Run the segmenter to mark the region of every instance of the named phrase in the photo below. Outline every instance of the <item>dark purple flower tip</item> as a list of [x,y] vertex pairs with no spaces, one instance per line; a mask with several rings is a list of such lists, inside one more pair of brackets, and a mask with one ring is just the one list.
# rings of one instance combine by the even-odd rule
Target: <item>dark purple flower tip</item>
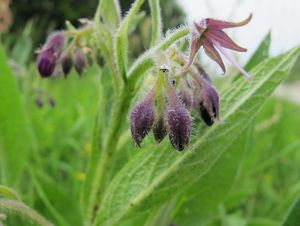
[[77,48],[75,51],[75,69],[79,75],[82,75],[83,71],[86,66],[87,62],[86,58],[83,52],[80,48]]
[[177,106],[169,108],[167,114],[169,133],[169,138],[174,148],[179,151],[182,151],[189,142],[189,139],[191,131],[191,120],[188,112],[187,109],[182,106],[178,105]]
[[61,58],[61,64],[63,72],[66,78],[67,76],[70,72],[72,68],[73,64],[73,60],[72,59],[68,54],[64,54]]
[[162,115],[158,120],[154,123],[153,130],[154,137],[157,143],[159,143],[163,140],[167,133],[167,130],[165,121]]
[[56,102],[54,98],[50,96],[48,100],[50,106],[53,108],[56,106]]
[[214,121],[219,118],[219,95],[215,88],[210,84],[207,82],[205,82],[205,86],[203,88],[202,95],[199,102],[199,112],[204,122],[209,126],[213,125]]
[[130,121],[132,138],[134,142],[137,147],[140,147],[140,145],[145,136],[148,134],[151,129],[154,122],[154,110],[152,100],[151,98],[146,98],[134,107],[131,113]]
[[42,77],[48,77],[52,75],[54,71],[56,64],[56,58],[52,53],[51,51],[42,51],[39,56],[37,65],[39,72]]
[[44,102],[42,98],[41,97],[37,97],[35,100],[35,105],[36,103],[37,107],[42,108],[44,106]]

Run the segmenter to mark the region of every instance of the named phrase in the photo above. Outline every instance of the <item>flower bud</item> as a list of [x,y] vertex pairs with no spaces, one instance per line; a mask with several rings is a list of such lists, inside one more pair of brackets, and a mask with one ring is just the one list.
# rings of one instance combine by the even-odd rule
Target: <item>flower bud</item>
[[41,50],[38,59],[37,67],[42,77],[48,77],[52,75],[54,71],[56,64],[56,62],[61,53],[64,46],[64,34],[61,32],[55,32],[48,38],[45,44]]
[[164,119],[165,118],[161,117],[154,123],[153,131],[154,137],[157,143],[159,143],[163,140],[167,133],[167,131]]
[[134,107],[131,113],[130,123],[131,125],[131,131],[132,137],[136,146],[140,147],[140,145],[145,136],[148,134],[151,129],[154,122],[154,110],[153,106],[152,99],[146,97],[145,99]]
[[201,117],[205,123],[210,127],[219,116],[219,97],[218,93],[214,87],[207,82],[205,82],[205,86],[204,86],[200,102],[199,103],[199,108]]
[[45,52],[41,52],[39,56],[37,65],[39,72],[42,77],[48,77],[52,75],[54,71],[56,63],[56,58],[52,53],[51,51],[43,51]]
[[49,105],[53,108],[55,108],[56,104],[56,101],[55,100],[51,95],[48,99]]
[[65,36],[63,32],[55,32],[51,35],[50,35],[45,44],[43,48],[42,47],[42,51],[44,50],[48,50],[52,52],[52,53],[58,57],[59,57],[63,49],[64,45]]
[[42,108],[44,106],[44,102],[42,98],[41,97],[37,97],[35,100],[35,105],[36,103],[37,107]]
[[80,48],[77,48],[75,51],[75,69],[80,76],[82,75],[83,71],[86,66],[87,62],[86,63],[86,58],[84,54]]
[[73,64],[73,60],[72,59],[68,54],[64,54],[61,58],[61,64],[63,72],[66,78],[67,76],[70,72],[72,68]]
[[194,106],[194,99],[189,90],[185,89],[181,89],[183,90],[180,90],[179,94],[178,94],[184,106],[188,109],[189,109]]
[[179,151],[182,151],[189,142],[189,139],[191,131],[191,120],[188,112],[187,109],[182,106],[178,105],[172,108],[168,109],[168,115],[167,113],[169,132],[169,137],[173,147]]

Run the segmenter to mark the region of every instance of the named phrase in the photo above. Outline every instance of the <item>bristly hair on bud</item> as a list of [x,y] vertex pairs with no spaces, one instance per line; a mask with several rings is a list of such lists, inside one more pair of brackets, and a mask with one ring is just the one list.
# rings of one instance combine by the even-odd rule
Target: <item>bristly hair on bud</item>
[[153,92],[151,89],[150,91],[147,95],[144,100],[143,100],[134,107],[131,113],[130,122],[131,132],[133,140],[136,146],[139,147],[142,141],[152,128],[154,121],[154,117],[153,96]]
[[237,27],[245,25],[252,19],[252,13],[248,18],[238,23],[229,22],[225,21],[208,18],[203,20],[199,22],[194,22],[194,29],[191,40],[190,45],[190,49],[189,60],[185,66],[185,70],[191,66],[197,53],[201,46],[203,46],[205,53],[222,68],[222,69],[225,74],[225,66],[219,52],[226,58],[249,80],[251,80],[251,77],[240,65],[231,55],[226,52],[226,49],[243,52],[247,52],[247,49],[241,47],[236,44],[223,30],[224,29]]
[[75,53],[75,69],[80,76],[81,76],[87,64],[87,60],[82,50],[80,49],[82,48],[76,48]]
[[183,106],[182,106],[176,93],[173,87],[168,80],[167,85],[167,89],[169,104],[167,111],[167,117],[169,133],[169,138],[171,143],[176,150],[180,151],[184,150],[185,146],[187,146],[189,142],[189,138],[191,133],[191,118],[190,118],[188,110]]
[[204,122],[209,126],[213,125],[213,124],[219,117],[219,104],[220,106],[219,99],[219,95],[215,88],[207,81],[205,81],[204,84],[203,90],[202,90],[198,101],[199,105],[198,106],[200,115]]
[[37,65],[39,72],[42,77],[48,77],[52,75],[54,71],[56,64],[57,59],[59,58],[64,47],[65,34],[62,32],[55,32],[49,37],[39,53],[38,61]]
[[193,107],[195,103],[194,102],[194,98],[192,94],[191,93],[191,88],[187,82],[188,81],[182,81],[182,83],[180,85],[180,89],[178,95],[180,98],[180,99],[184,105],[188,110],[192,108]]
[[164,138],[167,134],[167,130],[165,121],[163,116],[160,116],[156,121],[154,124],[153,129],[153,131],[154,137],[157,143],[160,143]]
[[61,63],[62,69],[65,77],[66,79],[71,70],[73,65],[73,61],[71,57],[68,53],[64,53],[61,58],[60,61],[61,59]]
[[187,109],[182,106],[178,105],[169,108],[167,113],[168,123],[169,132],[169,136],[171,143],[176,150],[181,151],[182,151],[189,142],[189,139],[191,131],[191,120],[188,112]]

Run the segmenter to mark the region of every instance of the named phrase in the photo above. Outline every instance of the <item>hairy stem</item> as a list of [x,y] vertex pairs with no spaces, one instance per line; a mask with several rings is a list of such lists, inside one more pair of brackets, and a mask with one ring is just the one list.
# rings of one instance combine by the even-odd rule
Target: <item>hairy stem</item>
[[162,32],[161,12],[160,5],[160,1],[158,0],[149,0],[150,7],[151,11],[152,27],[152,33],[151,42],[151,46],[153,46],[157,44],[161,40]]
[[98,211],[100,211],[98,207],[100,203],[104,192],[107,186],[107,178],[110,173],[115,157],[115,153],[117,150],[117,146],[118,140],[122,131],[122,125],[124,124],[124,120],[127,116],[132,97],[132,90],[126,85],[123,89],[119,98],[114,105],[113,111],[111,117],[107,134],[106,142],[103,149],[101,157],[98,163],[92,186],[91,194],[90,199],[90,203],[88,207],[88,218],[89,224],[93,223]]
[[14,213],[26,219],[30,222],[34,222],[36,225],[43,226],[55,226],[47,220],[42,216],[32,209],[21,202],[17,201],[4,199],[0,199],[0,211],[2,211],[6,213]]

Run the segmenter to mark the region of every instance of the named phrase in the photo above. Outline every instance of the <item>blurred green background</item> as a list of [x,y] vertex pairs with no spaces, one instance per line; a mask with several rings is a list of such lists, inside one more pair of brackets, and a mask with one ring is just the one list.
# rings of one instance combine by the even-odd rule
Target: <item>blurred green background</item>
[[[77,18],[92,18],[97,2],[92,0],[87,1],[79,0],[68,1],[54,0],[41,1],[37,0],[14,0],[10,5],[10,13],[6,12],[6,18],[1,20],[1,40],[8,56],[9,64],[12,67],[22,99],[18,99],[18,93],[14,93],[11,100],[24,102],[26,112],[18,112],[18,105],[11,104],[11,111],[17,111],[16,115],[11,115],[12,120],[19,117],[24,117],[26,125],[30,123],[29,129],[16,128],[27,134],[35,149],[28,149],[32,145],[25,140],[18,145],[24,149],[24,153],[10,153],[10,158],[15,160],[10,164],[17,164],[23,157],[28,159],[22,179],[10,178],[0,178],[0,182],[10,186],[17,190],[23,201],[36,209],[47,218],[64,225],[64,217],[73,225],[81,221],[78,197],[80,186],[85,177],[84,172],[91,146],[91,139],[97,107],[100,77],[96,66],[89,68],[85,77],[80,78],[74,73],[66,80],[61,77],[49,80],[42,80],[38,75],[35,64],[35,51],[50,33],[55,30],[64,28],[65,20],[70,20],[74,25],[78,25]],[[297,98],[299,91],[299,80],[300,68],[297,63],[288,80],[266,103],[247,131],[240,140],[246,139],[246,146],[239,146],[238,140],[233,148],[239,148],[243,150],[238,172],[234,179],[234,184],[222,204],[212,208],[206,213],[200,211],[196,219],[191,217],[191,222],[181,222],[174,219],[175,225],[258,226],[279,226],[287,213],[289,206],[300,194],[300,119],[300,102]],[[165,0],[162,7],[165,28],[176,26],[184,22],[185,14],[174,2]],[[147,47],[150,24],[149,18],[145,16],[142,23],[132,35],[131,40],[133,54],[138,54]],[[130,7],[132,1],[128,0],[121,1],[123,12]],[[8,222],[12,225],[23,225],[21,219],[14,219],[8,218]],[[271,40],[267,40],[261,51],[268,53]],[[4,4],[9,4],[9,0],[1,0],[1,9],[9,9]],[[131,143],[130,137],[124,133],[124,142]],[[190,210],[182,213],[187,215],[191,213],[192,205]],[[147,14],[149,10],[146,6],[144,10]],[[197,224],[201,218],[203,224]],[[33,165],[35,173],[31,173]]]

